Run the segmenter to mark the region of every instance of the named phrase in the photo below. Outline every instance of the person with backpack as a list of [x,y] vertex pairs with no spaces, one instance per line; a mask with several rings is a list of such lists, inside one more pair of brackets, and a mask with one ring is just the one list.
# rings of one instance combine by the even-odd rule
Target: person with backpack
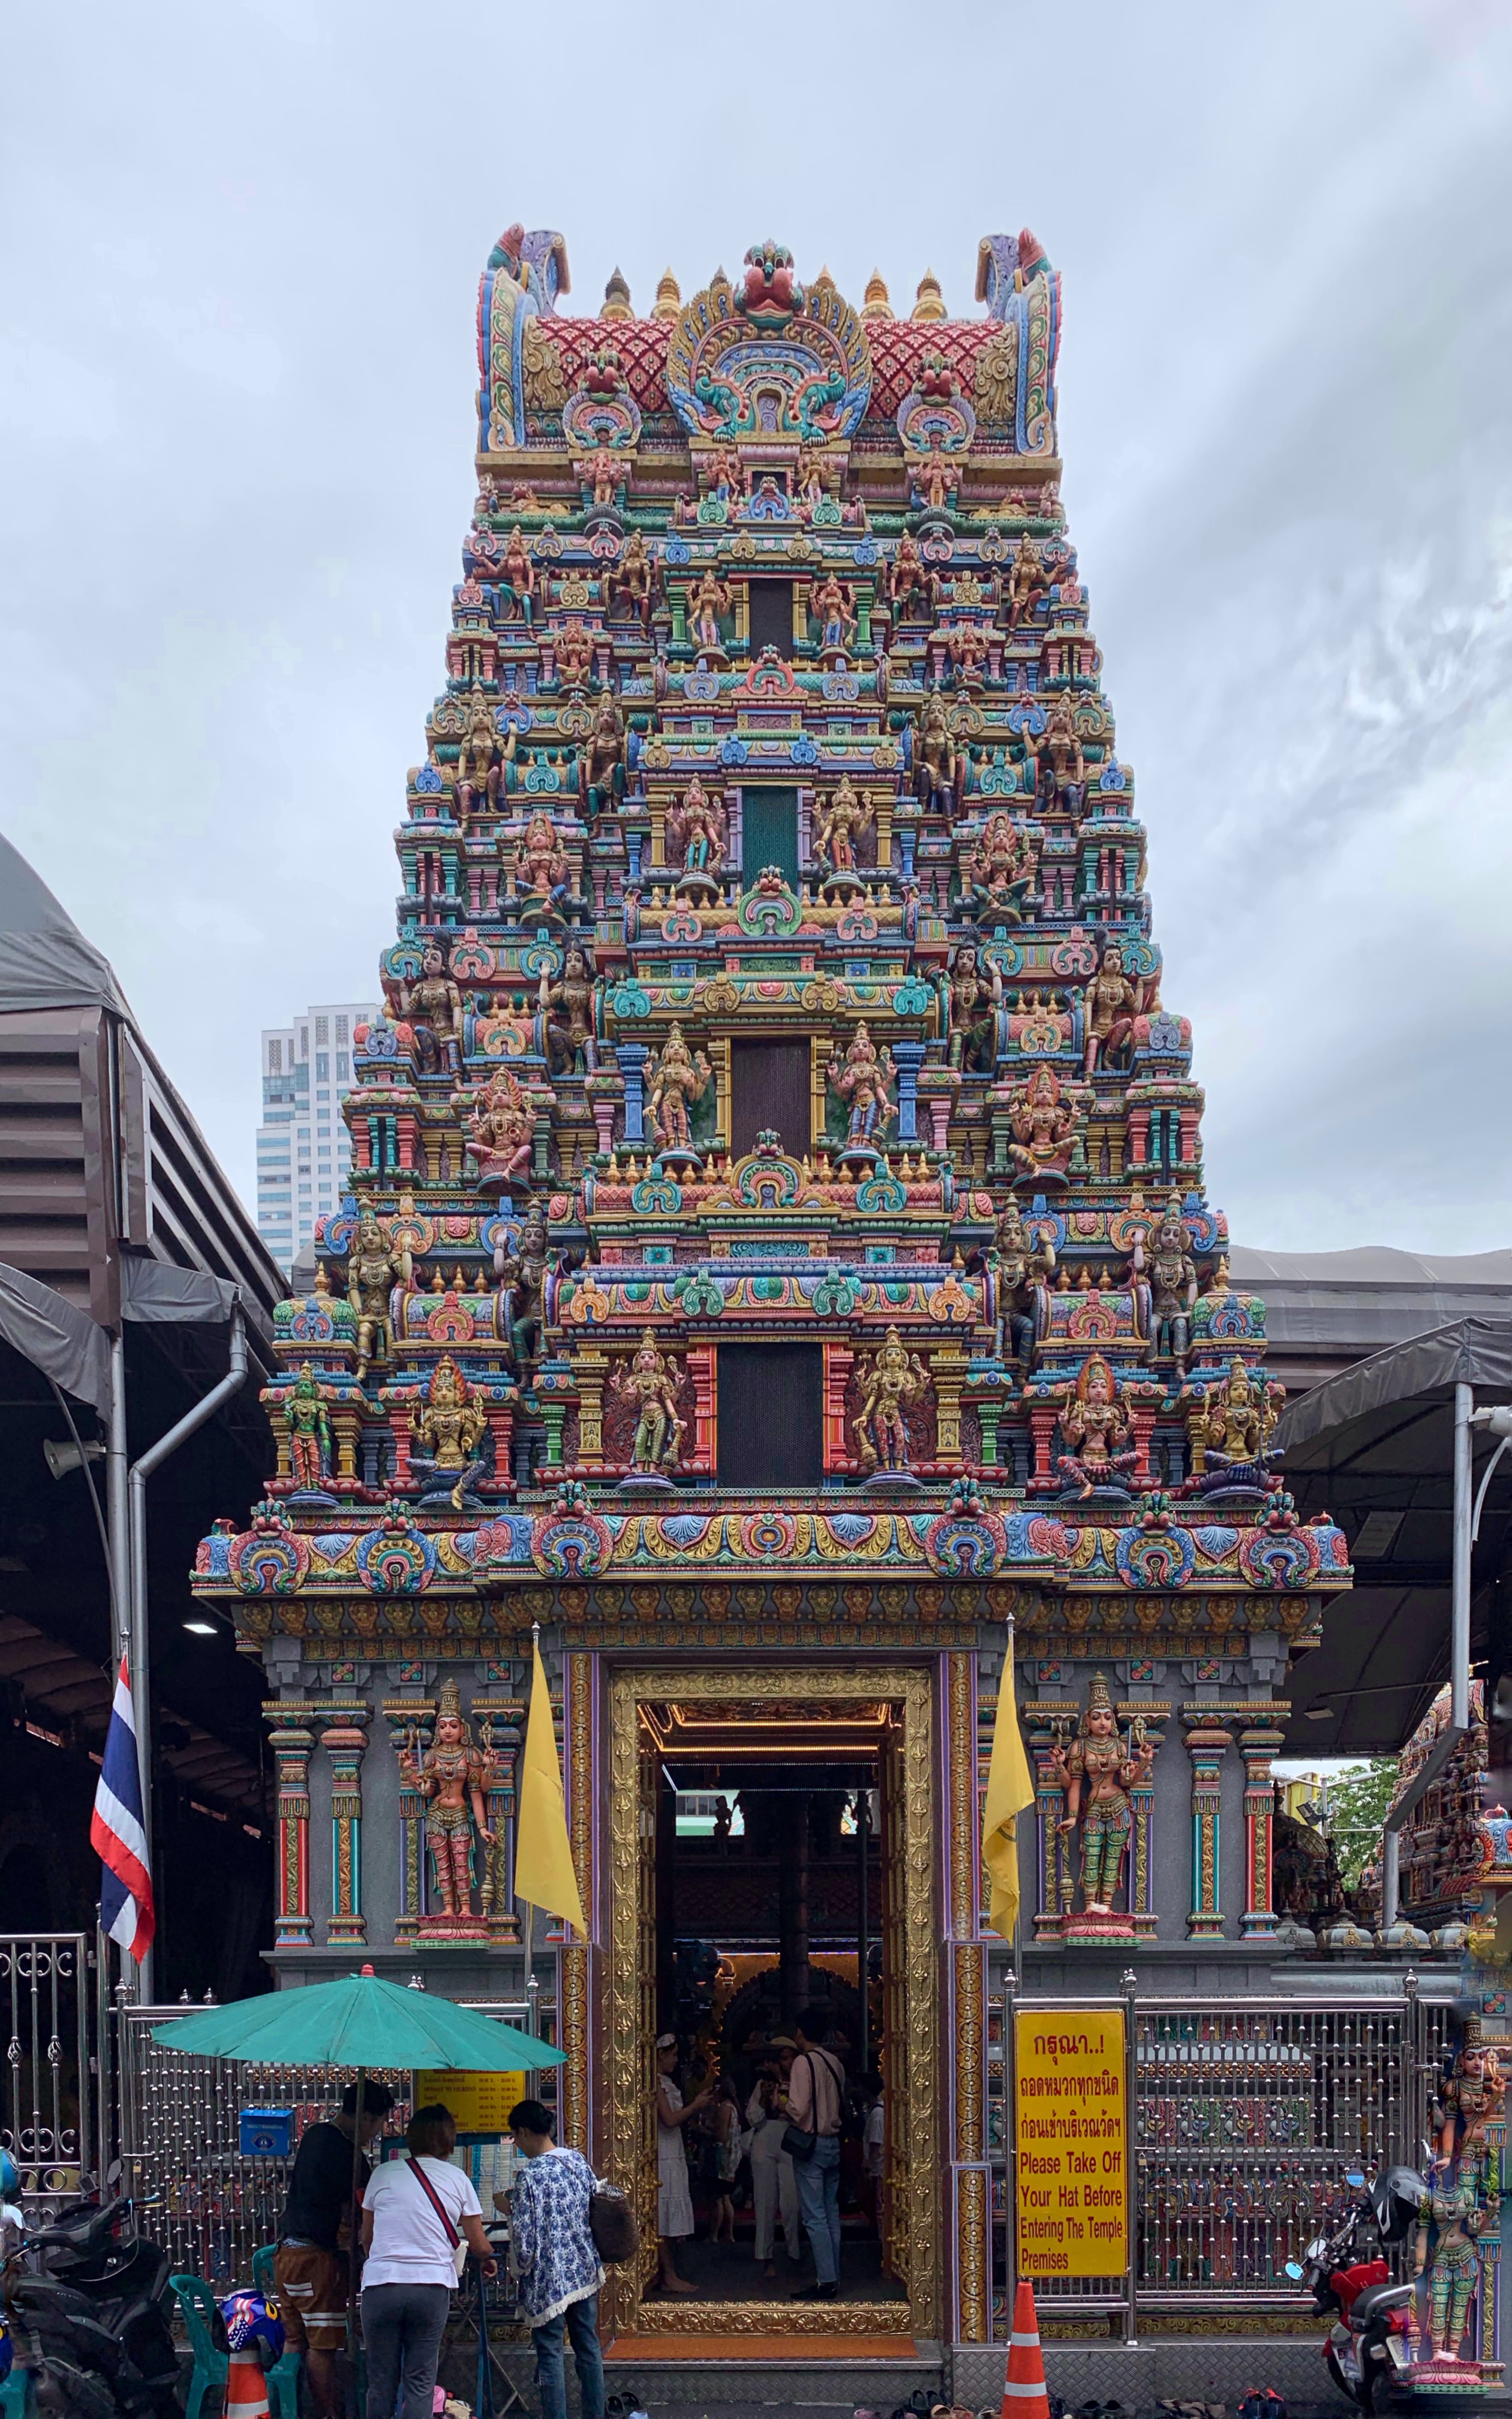
[[579,2151],[555,2144],[552,2114],[540,2101],[525,2100],[512,2109],[508,2123],[521,2162],[512,2192],[512,2261],[519,2284],[521,2308],[530,2328],[536,2354],[536,2382],[543,2419],[567,2419],[564,2338],[571,2340],[581,2396],[582,2419],[605,2419],[603,2366],[597,2331],[598,2297],[604,2277],[592,2228],[590,2207],[597,2187],[593,2170]]
[[471,2249],[485,2278],[495,2274],[497,2263],[484,2230],[479,2200],[470,2179],[451,2161],[457,2134],[449,2109],[438,2103],[416,2110],[406,2130],[407,2160],[393,2159],[377,2166],[363,2195],[361,2322],[368,2373],[367,2419],[393,2419],[398,2402],[398,2419],[432,2419],[439,2351],[450,2306],[467,2248]]
[[792,2298],[799,2300],[832,2300],[837,2298],[841,2243],[839,2207],[840,2144],[847,2081],[841,2059],[819,2044],[826,2022],[823,2011],[809,2008],[793,2020],[792,2030],[798,2050],[787,2086],[785,2146],[793,2155],[803,2222],[815,2258],[816,2283],[800,2289]]

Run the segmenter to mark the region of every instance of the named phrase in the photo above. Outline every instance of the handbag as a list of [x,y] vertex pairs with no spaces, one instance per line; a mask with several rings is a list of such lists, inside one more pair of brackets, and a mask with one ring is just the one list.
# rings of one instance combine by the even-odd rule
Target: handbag
[[417,2157],[413,2157],[407,2162],[410,2171],[421,2186],[441,2224],[453,2257],[457,2277],[460,2282],[466,2264],[467,2249],[452,2220]]
[[641,2248],[639,2224],[626,2196],[615,2186],[596,2182],[588,2199],[588,2220],[590,2234],[602,2262],[618,2266],[635,2260]]
[[[789,2122],[785,2129],[782,2140],[782,2149],[797,2163],[806,2163],[814,2157],[818,2137],[817,2131],[806,2130]],[[803,2053],[810,2069],[811,2091],[817,2114],[817,2080],[812,2054]]]

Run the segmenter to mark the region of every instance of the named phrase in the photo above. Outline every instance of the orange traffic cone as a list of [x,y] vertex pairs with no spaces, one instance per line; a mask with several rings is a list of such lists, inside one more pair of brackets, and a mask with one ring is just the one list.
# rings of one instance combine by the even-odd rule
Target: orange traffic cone
[[1022,2278],[1017,2286],[1002,2408],[1002,2419],[1049,2419],[1049,2406],[1031,2282]]
[[265,2375],[260,2358],[254,2350],[230,2356],[223,2404],[224,2419],[271,2419]]

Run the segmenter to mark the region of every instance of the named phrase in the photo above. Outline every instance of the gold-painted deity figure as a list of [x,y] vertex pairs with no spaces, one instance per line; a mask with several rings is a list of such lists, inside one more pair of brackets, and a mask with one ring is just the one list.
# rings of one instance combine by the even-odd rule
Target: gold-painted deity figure
[[512,1072],[502,1069],[493,1078],[488,1088],[472,1112],[469,1123],[469,1138],[481,1182],[507,1184],[526,1171],[531,1159],[536,1114],[530,1100]]
[[616,1365],[609,1381],[615,1394],[636,1409],[637,1418],[631,1456],[635,1470],[655,1472],[677,1467],[685,1426],[679,1410],[677,1398],[682,1374],[674,1358],[658,1350],[654,1331],[648,1326],[630,1363]]
[[691,1134],[691,1108],[704,1098],[713,1079],[710,1062],[702,1052],[690,1054],[679,1023],[671,1024],[663,1049],[648,1071],[648,1113],[653,1136],[662,1151],[695,1156]]
[[873,804],[869,796],[858,795],[848,774],[843,774],[838,784],[823,802],[816,840],[816,855],[830,876],[856,874],[856,842],[873,820]]
[[1128,1273],[1146,1343],[1146,1358],[1152,1360],[1168,1352],[1179,1371],[1184,1371],[1189,1346],[1191,1315],[1198,1298],[1198,1272],[1183,1215],[1181,1195],[1172,1192],[1160,1217],[1147,1236],[1137,1231]]
[[576,614],[569,616],[553,641],[557,683],[561,689],[586,687],[592,672],[596,641]]
[[1226,1379],[1208,1388],[1206,1401],[1207,1460],[1234,1469],[1264,1465],[1271,1437],[1279,1418],[1279,1406],[1273,1397],[1278,1391],[1265,1381],[1252,1379],[1241,1359],[1233,1358]]
[[426,1073],[449,1070],[459,1081],[462,1075],[463,1002],[460,988],[451,973],[447,952],[440,941],[433,938],[423,946],[420,977],[413,982],[401,981],[397,987],[399,1013],[414,1029],[421,1071]]
[[1133,1828],[1132,1791],[1148,1780],[1154,1753],[1137,1717],[1126,1741],[1120,1738],[1115,1710],[1103,1674],[1092,1674],[1087,1710],[1068,1749],[1055,1748],[1050,1769],[1066,1792],[1066,1811],[1057,1827],[1063,1834],[1074,1834],[1079,1822],[1082,1832],[1080,1876],[1084,1913],[1092,1917],[1110,1917]]
[[874,1136],[885,1130],[892,1109],[889,1087],[897,1072],[890,1050],[884,1049],[879,1056],[865,1023],[860,1022],[842,1062],[832,1055],[827,1070],[830,1084],[845,1104],[848,1112],[847,1148],[873,1155]]
[[944,453],[939,428],[929,431],[928,449],[924,454],[909,456],[907,467],[910,482],[910,496],[916,507],[931,513],[947,513],[953,509],[959,493],[961,475],[959,463]]
[[1146,1007],[1143,982],[1133,982],[1126,974],[1119,946],[1110,944],[1104,949],[1099,968],[1087,985],[1083,996],[1085,1044],[1085,1072],[1090,1076],[1100,1064],[1107,1067],[1115,1053],[1124,1053],[1133,1038],[1135,1020]]
[[408,1289],[412,1282],[412,1260],[407,1245],[395,1251],[369,1199],[359,1200],[357,1227],[348,1256],[348,1299],[357,1317],[355,1377],[359,1384],[364,1382],[372,1364],[391,1365],[393,1351],[391,1296],[396,1283]]
[[554,1073],[593,1072],[598,1067],[597,1028],[597,981],[587,951],[574,946],[567,950],[560,978],[554,983],[544,968],[541,976],[538,1003],[543,1021],[548,1059]]
[[601,813],[617,810],[623,799],[627,778],[627,743],[624,717],[613,691],[606,686],[601,689],[591,731],[580,763],[581,793],[587,820],[591,821]]
[[895,1473],[908,1471],[911,1464],[906,1410],[932,1392],[932,1379],[917,1354],[907,1351],[896,1326],[888,1327],[882,1347],[857,1369],[862,1394],[861,1410],[852,1423],[861,1470],[868,1475],[880,1471]]
[[921,805],[948,813],[953,811],[955,800],[958,763],[955,741],[949,730],[945,701],[938,685],[931,691],[915,732],[913,752],[914,787]]
[[1103,1356],[1093,1355],[1084,1364],[1075,1386],[1059,1414],[1060,1430],[1069,1451],[1057,1456],[1057,1466],[1067,1487],[1075,1487],[1079,1500],[1085,1500],[1100,1487],[1124,1487],[1125,1476],[1137,1458],[1131,1441],[1131,1423],[1118,1397],[1113,1372]]
[[506,779],[506,765],[513,760],[517,737],[512,726],[503,741],[495,721],[494,711],[481,687],[474,687],[468,700],[467,719],[459,747],[455,778],[459,818],[466,830],[476,813],[498,811],[500,791]]
[[291,1474],[296,1490],[316,1492],[323,1488],[331,1453],[331,1432],[324,1395],[309,1361],[301,1363],[297,1382],[283,1405],[283,1419],[287,1434]]
[[412,1730],[408,1745],[399,1757],[401,1782],[426,1800],[425,1837],[431,1858],[432,1880],[442,1920],[471,1917],[473,1830],[486,1851],[494,1846],[494,1834],[488,1826],[485,1792],[496,1777],[497,1764],[492,1752],[475,1747],[455,1680],[448,1679],[440,1687],[433,1746],[421,1752],[419,1733]]
[[1062,1084],[1047,1066],[1042,1065],[1009,1095],[1010,1154],[1018,1179],[1065,1177],[1077,1137],[1081,1113],[1078,1096]]
[[477,1452],[487,1433],[487,1414],[453,1359],[445,1354],[431,1372],[423,1404],[414,1406],[411,1414],[411,1470],[420,1482],[421,1501],[442,1495],[459,1513],[465,1509],[470,1489],[486,1466]]

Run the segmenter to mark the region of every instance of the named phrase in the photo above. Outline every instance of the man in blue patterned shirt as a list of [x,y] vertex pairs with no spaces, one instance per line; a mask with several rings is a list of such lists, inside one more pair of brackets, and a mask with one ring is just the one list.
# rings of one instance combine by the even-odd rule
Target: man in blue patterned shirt
[[536,2351],[536,2380],[543,2419],[567,2419],[563,2335],[570,2336],[582,2396],[582,2419],[604,2419],[604,2380],[597,2328],[598,2296],[603,2278],[589,2223],[589,2201],[596,2182],[591,2167],[578,2151],[557,2146],[552,2137],[553,2115],[540,2101],[525,2100],[512,2108],[508,2123],[521,2162],[512,2191],[512,2255],[521,2298]]

